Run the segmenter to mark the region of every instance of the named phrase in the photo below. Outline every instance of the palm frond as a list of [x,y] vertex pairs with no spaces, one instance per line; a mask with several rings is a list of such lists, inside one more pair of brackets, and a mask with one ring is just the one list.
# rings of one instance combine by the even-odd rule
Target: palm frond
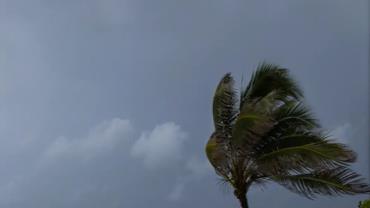
[[318,121],[314,118],[310,111],[302,102],[292,101],[285,103],[275,109],[272,113],[271,117],[274,122],[269,131],[264,134],[258,143],[254,147],[254,151],[263,153],[269,150],[269,146],[272,148],[276,148],[279,146],[276,146],[280,139],[288,137],[288,138],[293,135],[300,137],[307,137],[303,140],[293,140],[296,142],[307,142],[309,138],[311,142],[318,142],[322,140],[315,140],[320,138],[315,137],[325,137],[321,135],[320,136],[320,132],[314,132],[318,131],[319,125]]
[[246,88],[242,91],[240,99],[240,109],[242,109],[245,102],[256,98],[263,97],[273,91],[275,91],[279,94],[278,98],[287,100],[292,99],[298,99],[303,96],[303,94],[297,83],[292,79],[288,72],[288,70],[272,64],[263,63],[259,65],[256,71],[252,76],[250,81]]
[[269,141],[264,145],[255,150],[255,154],[252,156],[256,158],[256,162],[259,167],[260,171],[264,171],[270,174],[275,174],[286,173],[290,171],[294,171],[298,172],[321,168],[330,168],[335,167],[338,165],[346,165],[355,161],[356,157],[356,154],[346,146],[342,144],[332,142],[325,137],[327,136],[309,133],[299,134],[285,136],[281,138]]
[[277,125],[292,126],[302,128],[308,129],[319,128],[320,126],[319,122],[318,121],[311,112],[311,111],[303,102],[299,101],[293,101],[285,103],[277,108],[274,113],[274,118],[276,119]]
[[221,80],[218,85],[218,86],[214,95],[213,104],[213,117],[215,128],[219,133],[223,133],[225,137],[230,137],[231,133],[232,123],[236,116],[237,112],[236,107],[237,99],[236,94],[234,88],[234,81],[231,74],[226,74]]
[[243,108],[240,112],[237,118],[233,127],[232,134],[232,141],[243,148],[243,150],[247,151],[255,145],[266,133],[270,131],[275,122],[272,116],[272,110],[277,103],[275,90],[267,95],[259,99],[255,99],[254,102],[249,102],[245,104]]
[[[251,147],[247,148],[249,156],[256,157],[255,153],[264,154],[278,148],[282,148],[284,144],[293,144],[297,145],[302,144],[321,142],[321,135],[310,133],[311,129],[315,129],[320,126],[317,121],[310,112],[310,111],[303,103],[295,101],[286,102],[275,108],[274,103],[269,103],[262,99],[255,104],[247,103],[245,104],[244,111],[250,112],[247,114],[241,111],[241,113],[236,121],[233,131],[233,141],[243,140]],[[247,134],[251,129],[259,134]],[[284,141],[280,141],[283,137]]]
[[264,115],[258,114],[252,112],[248,114],[242,114],[238,117],[232,130],[232,144],[239,147],[237,148],[244,151],[249,151],[263,136],[272,126],[274,122],[270,120],[270,117]]
[[271,178],[285,187],[294,192],[312,199],[316,197],[316,195],[321,195],[336,196],[346,194],[353,195],[355,194],[370,193],[370,188],[363,180],[360,175],[354,172],[346,167],[336,167],[338,168],[315,171],[311,173],[295,175],[282,176],[278,176]]

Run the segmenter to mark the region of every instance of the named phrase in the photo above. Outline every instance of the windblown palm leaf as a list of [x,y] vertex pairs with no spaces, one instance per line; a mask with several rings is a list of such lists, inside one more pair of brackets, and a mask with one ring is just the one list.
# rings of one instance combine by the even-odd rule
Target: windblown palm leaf
[[356,154],[345,145],[334,142],[322,130],[319,123],[303,101],[303,94],[297,83],[292,79],[287,70],[271,64],[261,64],[252,76],[251,80],[245,89],[241,91],[239,101],[234,87],[234,81],[230,74],[226,74],[221,80],[215,92],[213,104],[213,112],[215,131],[210,138],[206,147],[207,156],[217,173],[232,185],[235,190],[236,197],[240,200],[242,207],[248,207],[245,195],[251,185],[264,183],[270,181],[275,181],[295,192],[311,198],[317,194],[328,195],[370,193],[369,186],[362,181],[359,175],[348,169],[349,164],[355,162]]
[[235,107],[237,100],[235,91],[234,86],[234,81],[230,74],[226,74],[222,79],[219,84],[217,88],[214,96],[213,105],[213,115],[215,127],[216,131],[223,134],[224,137],[231,137],[231,131],[232,123],[235,118],[237,111]]
[[370,192],[369,186],[360,179],[360,175],[356,173],[345,167],[336,167],[338,168],[320,170],[305,174],[282,176],[273,177],[272,179],[275,180],[282,185],[292,191],[312,199],[317,195],[328,195],[330,196],[346,194],[352,195],[366,192]]
[[267,175],[282,174],[286,174],[292,171],[302,171],[313,170],[325,167],[327,168],[340,166],[346,166],[348,162],[354,162],[356,156],[354,152],[349,149],[345,145],[334,143],[319,135],[311,134],[295,134],[281,137],[281,138],[268,141],[261,147],[257,148],[253,157],[260,171]]
[[275,91],[277,95],[277,99],[280,99],[284,101],[287,99],[298,99],[303,96],[302,92],[295,81],[288,75],[288,70],[275,65],[263,63],[263,64],[259,66],[257,71],[253,74],[251,79],[245,90],[241,91],[240,107],[241,109],[246,101],[261,98],[267,95],[273,91]]

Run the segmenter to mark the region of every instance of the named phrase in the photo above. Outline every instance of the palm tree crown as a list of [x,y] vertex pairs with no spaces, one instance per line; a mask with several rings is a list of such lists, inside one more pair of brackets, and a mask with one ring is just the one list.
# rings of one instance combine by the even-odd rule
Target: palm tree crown
[[264,63],[260,65],[252,76],[248,85],[241,91],[239,97],[234,87],[234,80],[230,74],[226,74],[221,80],[216,89],[213,102],[213,116],[215,131],[211,136],[206,146],[206,153],[217,174],[230,184],[235,189],[234,194],[239,200],[242,207],[248,207],[246,194],[251,184],[259,184],[274,181],[294,192],[312,199],[317,195],[332,195],[370,193],[370,187],[363,181],[358,174],[349,169],[349,164],[356,160],[356,154],[345,145],[331,140],[329,135],[322,130],[318,121],[313,116],[303,100],[303,94],[297,83],[292,79],[287,70],[274,65]]

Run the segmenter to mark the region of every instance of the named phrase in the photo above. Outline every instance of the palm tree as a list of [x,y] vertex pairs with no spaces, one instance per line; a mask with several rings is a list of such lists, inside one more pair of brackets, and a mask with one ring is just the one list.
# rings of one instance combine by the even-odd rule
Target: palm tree
[[206,146],[206,153],[210,162],[219,176],[233,187],[235,196],[239,201],[242,208],[248,208],[247,193],[252,185],[266,183],[272,181],[277,183],[296,193],[312,199],[318,195],[327,195],[332,196],[346,194],[351,195],[370,192],[369,186],[360,178],[361,176],[350,169],[349,164],[355,162],[356,154],[345,145],[331,140],[329,135],[322,130],[319,124],[303,101],[303,94],[296,82],[292,79],[287,70],[274,65],[264,63],[260,65],[253,75],[248,85],[240,93],[238,97],[234,87],[234,80],[230,74],[226,74],[221,80],[215,92],[213,103],[213,115],[215,131],[211,136]]
[[366,200],[359,202],[359,206],[357,207],[362,208],[370,208],[370,199]]

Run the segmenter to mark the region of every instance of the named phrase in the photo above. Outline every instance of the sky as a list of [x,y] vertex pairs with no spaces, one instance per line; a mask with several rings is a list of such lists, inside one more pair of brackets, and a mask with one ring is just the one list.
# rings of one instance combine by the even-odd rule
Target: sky
[[[188,0],[184,1],[168,0],[0,0],[0,207],[7,208],[123,208],[138,208],[239,207],[231,191],[216,175],[205,158],[204,145],[212,132],[211,101],[215,87],[224,73],[232,72],[240,89],[242,77],[247,81],[258,64],[265,61],[285,66],[299,82],[305,93],[307,102],[326,129],[331,130],[334,137],[353,148],[358,154],[358,162],[352,167],[369,180],[369,90],[368,85],[369,31],[368,1],[326,0]],[[264,187],[253,187],[248,195],[250,207],[278,207],[325,208],[329,206],[340,208],[356,207],[359,200],[366,199],[365,195],[333,198],[320,197],[315,200],[308,200],[272,183]]]

